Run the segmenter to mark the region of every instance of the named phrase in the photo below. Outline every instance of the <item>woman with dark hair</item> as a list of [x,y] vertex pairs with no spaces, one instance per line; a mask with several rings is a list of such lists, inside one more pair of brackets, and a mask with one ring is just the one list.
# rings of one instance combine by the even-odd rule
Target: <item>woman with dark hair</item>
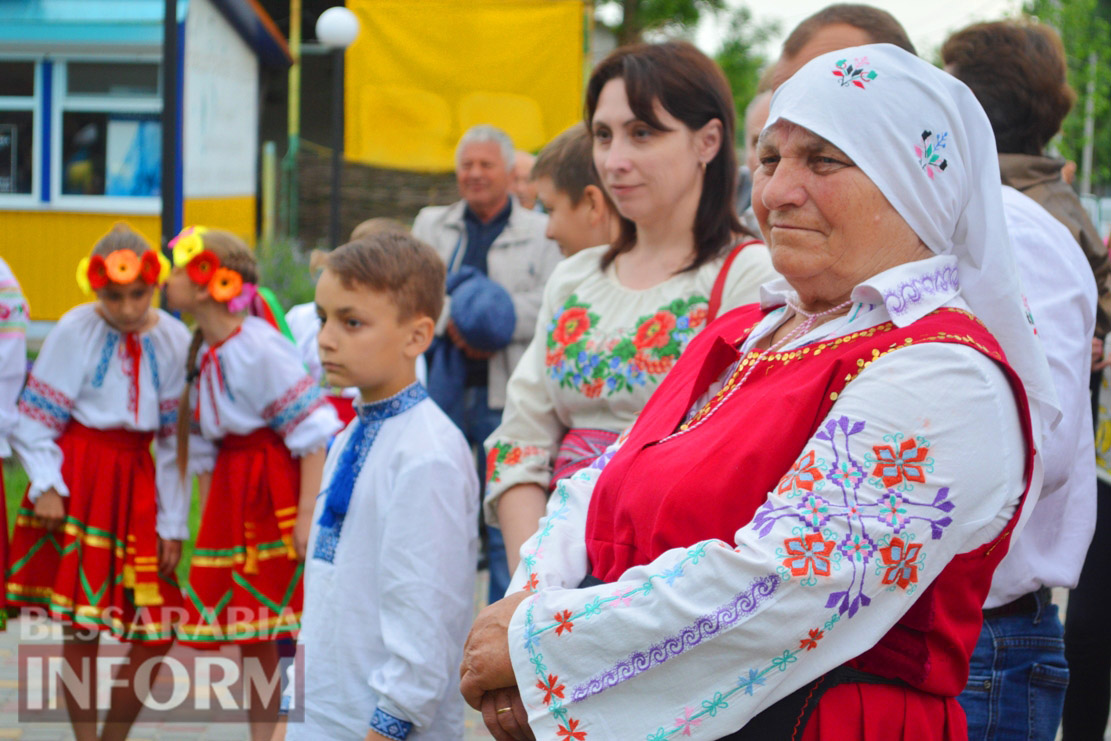
[[588,84],[585,118],[593,139],[594,164],[606,192],[621,216],[619,237],[611,244],[584,249],[559,265],[547,284],[535,337],[510,379],[502,423],[487,441],[486,519],[503,530],[511,569],[516,567],[520,545],[535,531],[553,483],[588,464],[632,422],[686,345],[719,312],[757,299],[759,285],[775,276],[766,247],[740,224],[733,205],[738,170],[734,151],[735,111],[728,83],[715,63],[687,42],[636,45],[616,50],[596,68]]

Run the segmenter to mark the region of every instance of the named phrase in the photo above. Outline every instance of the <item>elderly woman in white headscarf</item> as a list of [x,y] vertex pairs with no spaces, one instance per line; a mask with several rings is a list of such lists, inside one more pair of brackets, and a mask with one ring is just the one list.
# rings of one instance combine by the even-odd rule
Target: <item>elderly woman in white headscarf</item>
[[518,569],[515,593],[480,614],[466,648],[461,688],[497,738],[588,739],[966,739],[965,719],[956,697],[964,688],[991,577],[1021,519],[1023,496],[1041,486],[1034,432],[1059,417],[1047,367],[1023,302],[1006,233],[992,131],[978,103],[964,84],[892,45],[871,45],[818,56],[777,91],[759,146],[761,164],[755,175],[754,206],[781,280],[764,286],[761,303],[725,314],[692,343],[618,449],[558,486],[536,538],[538,556]]

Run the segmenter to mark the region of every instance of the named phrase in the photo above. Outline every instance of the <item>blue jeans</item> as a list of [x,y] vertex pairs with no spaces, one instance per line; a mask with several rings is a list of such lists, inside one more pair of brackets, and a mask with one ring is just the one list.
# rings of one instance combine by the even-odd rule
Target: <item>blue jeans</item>
[[1058,617],[1058,607],[1040,598],[1038,610],[1035,614],[1011,615],[986,619],[971,659],[968,685],[958,699],[967,716],[969,741],[1009,740],[1053,741],[1060,721],[1069,674],[1064,655],[1063,627]]
[[[485,466],[486,458],[483,443],[501,423],[502,410],[491,409],[488,405],[488,390],[484,387],[470,387],[465,390],[463,399],[464,411],[464,419],[463,432],[467,440],[477,451],[477,471],[480,483],[480,491],[484,496],[486,476]],[[488,598],[491,603],[503,597],[510,581],[510,577],[503,537],[499,529],[482,524],[485,530],[484,548],[490,576]],[[480,523],[482,518],[480,509]]]

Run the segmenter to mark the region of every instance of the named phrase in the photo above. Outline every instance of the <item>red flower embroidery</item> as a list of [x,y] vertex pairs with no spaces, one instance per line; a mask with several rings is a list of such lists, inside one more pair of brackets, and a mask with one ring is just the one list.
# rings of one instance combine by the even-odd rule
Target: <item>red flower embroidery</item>
[[588,734],[584,731],[575,730],[579,727],[579,721],[569,718],[566,726],[560,725],[557,729],[557,733],[560,737],[559,741],[584,741]]
[[553,340],[562,345],[568,345],[574,343],[587,332],[591,325],[587,309],[578,307],[564,309],[559,318],[558,323],[552,334]]
[[811,450],[796,462],[791,469],[780,481],[776,491],[780,494],[787,494],[797,489],[813,492],[815,484],[824,478],[820,470],[815,464],[815,452]]
[[638,349],[642,349],[665,346],[670,340],[670,333],[676,324],[676,319],[669,311],[660,311],[640,325],[632,342]]
[[487,453],[486,464],[486,475],[487,483],[494,481],[497,474],[497,465],[498,457],[500,452],[498,448],[494,447]]
[[697,327],[706,322],[708,315],[708,309],[705,307],[700,307],[691,311],[689,315],[689,320],[691,328]]
[[899,588],[906,590],[911,583],[917,583],[917,561],[921,548],[921,544],[908,544],[898,537],[893,537],[888,547],[878,549],[887,568],[882,580],[882,584],[897,584]]
[[563,346],[560,346],[552,350],[547,351],[545,358],[546,365],[550,367],[556,365],[563,360],[564,356]]
[[655,375],[664,375],[670,370],[676,359],[672,356],[667,356],[657,359],[653,359],[646,355],[642,352],[638,352],[632,359],[633,365],[646,372]]
[[891,446],[885,445],[872,447],[877,460],[871,475],[880,477],[885,487],[893,487],[904,480],[921,483],[925,482],[925,472],[922,465],[925,461],[930,449],[925,446],[921,446],[913,439],[906,439],[900,444],[898,454]]
[[505,465],[514,465],[520,462],[522,457],[522,452],[519,447],[515,447],[505,456]]
[[558,684],[558,675],[548,674],[547,683],[543,680],[538,680],[536,687],[545,693],[543,702],[549,705],[553,696],[563,699],[563,691],[566,685]]
[[819,629],[810,629],[808,637],[801,639],[799,648],[809,651],[817,647],[818,643],[824,636],[824,632]]
[[582,389],[584,395],[588,398],[596,398],[600,396],[604,386],[603,379],[599,378],[589,383],[584,383]]
[[835,546],[835,541],[826,541],[820,533],[810,533],[803,538],[799,537],[784,539],[784,546],[789,556],[783,560],[784,567],[788,568],[793,576],[805,576],[812,570],[816,576],[829,576],[831,572],[830,554]]
[[572,614],[570,610],[565,610],[554,615],[554,619],[559,622],[559,624],[556,629],[557,636],[561,635],[566,630],[569,634],[572,630],[573,626],[571,619]]
[[523,591],[532,592],[537,590],[538,584],[538,579],[536,573],[530,573],[529,578],[522,590]]

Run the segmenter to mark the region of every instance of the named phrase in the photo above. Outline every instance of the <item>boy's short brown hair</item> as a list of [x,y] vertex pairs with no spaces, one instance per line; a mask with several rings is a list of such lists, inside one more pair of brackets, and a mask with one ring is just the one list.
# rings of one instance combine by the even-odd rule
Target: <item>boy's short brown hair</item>
[[532,168],[530,179],[534,181],[542,177],[550,178],[556,190],[566,192],[573,206],[578,206],[587,185],[592,185],[601,189],[601,183],[595,170],[592,154],[592,138],[584,123],[580,123],[563,132],[546,145],[539,154]]
[[397,306],[401,322],[416,316],[427,316],[436,321],[442,310],[444,299],[446,271],[442,260],[431,247],[407,233],[392,231],[381,231],[343,245],[329,254],[325,267],[336,274],[345,287],[351,288],[358,284],[376,291],[389,294]]

